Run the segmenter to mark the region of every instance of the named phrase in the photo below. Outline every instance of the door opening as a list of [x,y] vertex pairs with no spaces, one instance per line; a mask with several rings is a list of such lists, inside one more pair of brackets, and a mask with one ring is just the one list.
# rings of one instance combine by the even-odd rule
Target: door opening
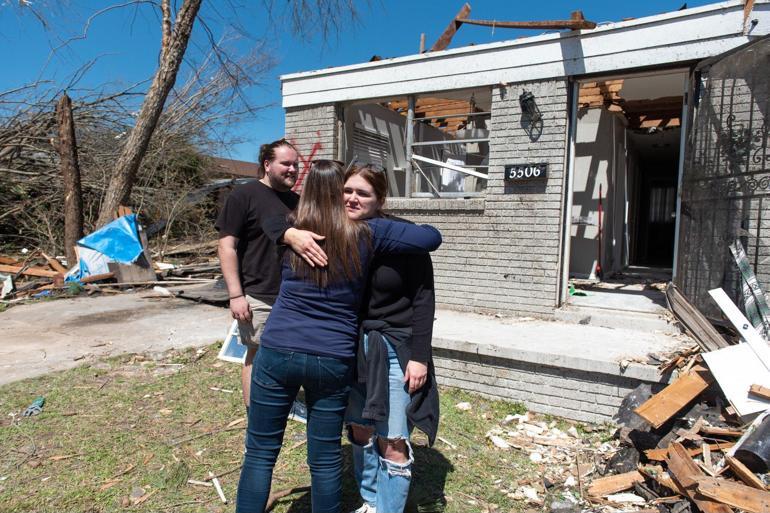
[[[569,282],[578,288],[590,288],[595,291],[626,292],[642,302],[629,308],[640,309],[646,301],[654,303],[650,308],[658,308],[664,301],[656,294],[638,294],[652,286],[670,281],[675,247],[676,208],[683,97],[687,74],[683,69],[592,80],[580,82],[574,137],[571,221],[569,243]],[[582,301],[575,296],[568,301],[574,303]]]

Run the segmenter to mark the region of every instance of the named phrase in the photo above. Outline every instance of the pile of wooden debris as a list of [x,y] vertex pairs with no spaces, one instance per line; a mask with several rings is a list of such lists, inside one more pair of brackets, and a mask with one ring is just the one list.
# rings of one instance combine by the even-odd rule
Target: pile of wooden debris
[[[678,369],[678,376],[667,386],[654,395],[648,385],[642,385],[626,397],[617,415],[619,449],[612,457],[611,474],[593,480],[588,490],[588,499],[598,506],[623,511],[658,513],[683,513],[687,512],[724,513],[739,511],[758,513],[770,513],[770,350],[766,339],[768,316],[766,299],[757,285],[750,286],[756,305],[750,322],[721,289],[711,290],[710,294],[734,329],[723,334],[671,283],[666,292],[671,311],[699,345],[664,364],[662,370]],[[752,281],[753,275],[743,277]]]

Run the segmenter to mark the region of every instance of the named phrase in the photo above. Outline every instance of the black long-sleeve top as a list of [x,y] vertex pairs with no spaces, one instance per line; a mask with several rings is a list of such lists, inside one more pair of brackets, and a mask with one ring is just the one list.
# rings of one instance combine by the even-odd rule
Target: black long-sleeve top
[[385,321],[391,326],[399,328],[411,328],[412,336],[409,344],[410,354],[408,359],[427,364],[430,358],[432,333],[435,310],[435,300],[432,262],[429,254],[420,255],[384,255],[376,257],[372,263],[370,280],[362,314],[363,319]]

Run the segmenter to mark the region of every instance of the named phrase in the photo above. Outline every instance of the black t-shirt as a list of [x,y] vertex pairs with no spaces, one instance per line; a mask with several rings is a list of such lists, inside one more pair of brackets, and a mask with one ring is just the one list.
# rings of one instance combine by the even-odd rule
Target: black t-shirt
[[299,198],[297,194],[291,191],[279,192],[258,181],[236,187],[228,197],[215,225],[221,237],[227,235],[238,238],[237,251],[241,282],[245,294],[272,302],[278,294],[281,283],[281,252],[265,233],[263,225],[271,217],[288,214],[296,208]]

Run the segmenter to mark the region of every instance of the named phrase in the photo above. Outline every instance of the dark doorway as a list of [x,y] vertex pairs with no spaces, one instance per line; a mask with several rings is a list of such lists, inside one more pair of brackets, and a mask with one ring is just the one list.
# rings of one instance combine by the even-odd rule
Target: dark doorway
[[628,156],[637,160],[635,179],[632,181],[630,218],[628,223],[634,228],[630,232],[630,265],[671,268],[673,263],[676,216],[676,208],[680,128],[669,129],[661,133],[636,133],[630,136],[634,149]]

